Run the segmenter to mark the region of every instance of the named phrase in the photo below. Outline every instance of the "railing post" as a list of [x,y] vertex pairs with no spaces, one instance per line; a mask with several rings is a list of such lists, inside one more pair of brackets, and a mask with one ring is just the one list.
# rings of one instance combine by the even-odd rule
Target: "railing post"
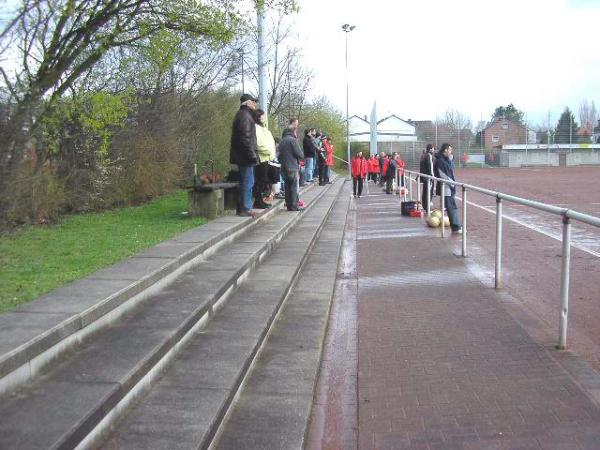
[[408,185],[409,195],[410,201],[413,201],[412,184],[412,179],[409,175],[407,178],[406,174],[404,174],[405,186],[406,184],[406,180],[408,180]]
[[465,185],[462,185],[462,257],[467,257],[467,189]]
[[571,242],[571,227],[570,218],[565,215],[563,217],[562,255],[561,282],[561,306],[559,328],[559,340],[557,348],[563,351],[566,347],[567,328],[568,318],[569,290],[570,278],[570,264]]
[[437,182],[442,184],[440,185],[441,189],[440,201],[441,215],[441,225],[440,223],[441,231],[441,236],[443,239],[445,235],[444,216],[445,202],[444,189],[445,187],[443,182]]
[[502,200],[499,194],[496,198],[496,244],[495,267],[495,288],[499,290],[502,286],[502,272],[501,268],[502,246]]
[[430,178],[427,178],[427,210],[426,212],[428,217],[430,216],[431,210],[431,199],[432,201],[431,194],[431,184],[432,182]]

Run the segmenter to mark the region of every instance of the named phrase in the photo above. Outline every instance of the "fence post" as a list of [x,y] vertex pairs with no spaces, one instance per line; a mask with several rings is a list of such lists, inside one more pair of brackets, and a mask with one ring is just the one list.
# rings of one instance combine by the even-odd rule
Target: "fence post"
[[428,217],[430,216],[431,210],[431,199],[432,201],[431,194],[431,184],[432,182],[430,178],[427,178],[427,210],[426,212]]
[[406,174],[404,174],[405,186],[408,179],[408,185],[409,195],[410,201],[413,201],[412,181],[412,179],[410,176],[406,176]]
[[567,328],[568,318],[569,290],[570,276],[571,228],[570,218],[565,215],[563,217],[562,255],[561,282],[561,306],[559,328],[559,340],[557,348],[563,351],[566,347]]
[[499,290],[502,286],[502,272],[501,268],[502,246],[502,200],[499,194],[496,198],[496,244],[495,267],[495,288]]
[[462,185],[462,257],[467,257],[467,189],[465,185]]
[[444,189],[445,187],[443,182],[438,181],[438,183],[441,183],[440,187],[441,187],[440,203],[441,213],[441,225],[440,223],[441,231],[441,236],[443,239],[445,235],[444,216],[445,202]]

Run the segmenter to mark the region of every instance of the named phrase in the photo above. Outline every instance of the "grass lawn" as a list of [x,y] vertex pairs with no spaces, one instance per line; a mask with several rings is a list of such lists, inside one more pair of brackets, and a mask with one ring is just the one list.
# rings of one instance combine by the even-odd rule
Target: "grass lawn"
[[127,208],[101,213],[75,215],[68,217],[59,225],[29,227],[13,234],[0,236],[0,312],[5,312],[71,281],[81,278],[189,229],[205,223],[206,219],[182,217],[181,212],[187,210],[187,194],[182,191],[162,197],[142,206]]

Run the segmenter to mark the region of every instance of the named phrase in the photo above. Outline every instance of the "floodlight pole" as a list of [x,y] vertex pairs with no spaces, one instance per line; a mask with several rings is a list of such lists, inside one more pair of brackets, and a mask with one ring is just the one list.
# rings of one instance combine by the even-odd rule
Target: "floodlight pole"
[[352,178],[351,167],[350,149],[349,132],[349,89],[348,66],[348,33],[352,31],[355,27],[348,24],[342,25],[342,29],[345,33],[345,64],[346,86],[346,130],[347,152],[348,173],[350,179]]

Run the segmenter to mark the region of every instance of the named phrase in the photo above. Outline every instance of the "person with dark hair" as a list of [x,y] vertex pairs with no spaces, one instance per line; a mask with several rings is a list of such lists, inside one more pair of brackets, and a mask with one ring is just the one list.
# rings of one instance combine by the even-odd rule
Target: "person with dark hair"
[[233,119],[230,149],[230,163],[238,165],[240,180],[240,197],[237,208],[237,214],[241,216],[249,216],[254,217],[252,210],[253,203],[252,198],[254,183],[254,166],[259,163],[257,148],[256,123],[253,111],[255,110],[258,99],[248,94],[243,94],[240,98],[240,108]]
[[297,211],[301,210],[298,205],[298,183],[300,166],[299,162],[305,157],[296,138],[293,126],[288,125],[283,133],[282,140],[279,146],[279,162],[281,165],[281,170],[285,183],[285,202],[288,211]]
[[[431,143],[426,145],[426,149],[420,159],[420,167],[419,171],[421,174],[433,176],[433,155],[435,152],[435,146]],[[422,188],[422,195],[421,199],[423,210],[427,211],[429,206],[428,201],[434,196],[434,189],[435,181],[425,178],[421,178]],[[430,187],[429,196],[428,195],[428,186]]]
[[[434,166],[434,172],[435,176],[444,180],[448,180],[455,181],[454,170],[454,165],[451,158],[452,152],[452,146],[445,142],[441,147],[436,159]],[[450,223],[451,228],[454,233],[461,234],[462,230],[458,217],[457,208],[455,200],[455,186],[447,183],[437,183],[442,185],[440,188],[440,195],[444,195],[445,205]]]
[[258,209],[265,209],[272,206],[264,201],[265,195],[270,195],[268,187],[270,184],[268,175],[269,169],[269,161],[275,159],[276,153],[274,138],[268,128],[266,112],[258,108],[255,112],[257,143],[257,151],[259,158],[259,163],[254,168],[255,183],[254,186],[254,207]]
[[351,165],[351,169],[353,181],[353,196],[360,198],[362,194],[363,187],[363,183],[368,173],[368,162],[363,156],[362,151],[360,151],[352,158]]
[[379,186],[383,186],[383,184],[385,180],[385,175],[384,166],[386,161],[386,157],[385,152],[381,151],[378,158],[379,164],[379,173],[378,180]]
[[326,165],[327,153],[323,143],[323,135],[321,131],[317,131],[316,137],[318,141],[317,151],[316,154],[318,172],[319,186],[322,186],[326,184],[326,171],[327,167]]
[[316,150],[315,145],[313,141],[313,130],[308,128],[304,129],[303,148],[305,160],[305,182],[313,182],[313,177],[314,165],[316,154]]
[[396,158],[393,154],[388,154],[386,163],[388,167],[384,166],[385,170],[386,190],[386,194],[392,194],[394,189],[393,187],[395,178],[396,178],[396,173],[398,165]]

